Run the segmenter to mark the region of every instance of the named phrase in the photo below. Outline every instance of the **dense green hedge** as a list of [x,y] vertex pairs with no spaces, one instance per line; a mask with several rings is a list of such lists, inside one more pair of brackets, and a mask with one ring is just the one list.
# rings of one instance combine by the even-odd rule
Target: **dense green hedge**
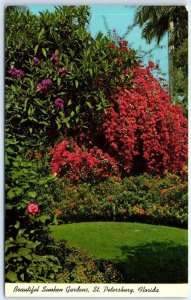
[[74,186],[69,185],[65,181],[63,184],[63,201],[59,204],[59,208],[62,212],[59,217],[60,221],[64,222],[77,221],[103,220],[107,221],[111,220],[120,221],[140,221],[157,224],[161,224],[184,227],[187,227],[188,215],[187,211],[188,199],[188,188],[186,180],[176,175],[166,174],[165,178],[154,177],[144,174],[145,175],[127,177],[122,180],[118,178],[112,177],[94,186],[87,183]]

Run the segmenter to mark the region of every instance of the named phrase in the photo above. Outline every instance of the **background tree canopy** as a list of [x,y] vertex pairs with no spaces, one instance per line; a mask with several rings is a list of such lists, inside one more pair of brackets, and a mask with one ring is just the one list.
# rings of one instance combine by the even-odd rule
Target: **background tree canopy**
[[186,114],[188,108],[187,104],[188,98],[188,13],[185,6],[140,6],[137,10],[135,17],[135,25],[140,25],[142,28],[142,37],[146,39],[146,41],[150,43],[154,39],[156,40],[158,45],[161,41],[161,40],[165,33],[168,33],[169,39],[169,61],[170,83],[171,87],[170,88],[172,98],[175,103],[181,103],[183,106]]

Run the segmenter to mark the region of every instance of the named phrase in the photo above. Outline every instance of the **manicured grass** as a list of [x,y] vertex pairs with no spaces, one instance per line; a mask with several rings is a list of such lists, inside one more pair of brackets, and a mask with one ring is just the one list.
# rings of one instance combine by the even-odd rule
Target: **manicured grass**
[[53,238],[57,241],[62,240],[66,240],[72,245],[84,250],[91,256],[98,259],[109,260],[113,262],[124,275],[124,282],[135,283],[178,283],[187,282],[187,242],[188,244],[187,230],[172,227],[134,223],[106,222],[89,222],[85,223],[79,223],[63,225],[51,226],[52,234]]

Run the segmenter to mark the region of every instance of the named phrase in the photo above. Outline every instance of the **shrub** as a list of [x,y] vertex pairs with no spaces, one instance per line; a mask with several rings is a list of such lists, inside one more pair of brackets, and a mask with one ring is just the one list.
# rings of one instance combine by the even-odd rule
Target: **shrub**
[[59,245],[60,260],[64,260],[63,261],[62,269],[63,268],[62,272],[58,274],[57,279],[57,283],[113,283],[122,282],[122,276],[119,271],[115,268],[111,262],[96,260],[88,256],[85,252],[80,250],[77,248],[72,247],[67,244],[61,243],[63,244]]
[[34,152],[30,159],[17,154],[19,149],[22,154],[22,148],[17,141],[7,139],[6,144],[6,214],[5,222],[6,226],[5,239],[5,278],[6,282],[65,282],[80,282],[84,283],[105,282],[120,282],[121,276],[111,263],[96,261],[88,257],[85,253],[64,244],[56,245],[50,237],[49,224],[58,224],[63,216],[64,210],[58,209],[53,213],[53,207],[59,207],[60,195],[60,184],[54,175],[47,175],[47,158],[35,158]]
[[35,217],[31,218],[26,216],[27,215],[22,215],[23,221],[25,221],[26,229],[21,225],[20,221],[16,220],[15,215],[12,215],[12,219],[14,217],[15,221],[10,225],[6,224],[7,230],[6,234],[5,249],[5,278],[6,282],[54,282],[57,273],[61,270],[61,266],[58,258],[54,256],[47,253],[43,253],[44,247],[48,247],[53,246],[49,240],[48,242],[48,234],[45,228],[45,222],[48,218],[43,215],[36,218]]
[[145,68],[140,66],[131,70],[134,75],[133,84],[133,88],[127,89],[118,87],[117,92],[113,97],[114,107],[108,108],[103,127],[105,138],[108,145],[107,151],[111,156],[115,158],[122,170],[128,173],[138,173],[147,172],[153,174],[157,173],[161,174],[166,171],[176,172],[182,170],[185,164],[187,157],[187,120],[183,115],[181,108],[177,105],[172,105],[168,94],[163,90],[158,82],[151,73],[149,67]]
[[69,141],[71,142],[65,140],[58,144],[51,152],[53,156],[50,164],[52,173],[56,173],[59,177],[64,176],[70,181],[74,183],[79,182],[95,182],[116,174],[116,176],[118,172],[118,168],[114,160],[106,153],[96,147],[94,147],[88,152],[78,146],[74,141]]
[[128,51],[127,45],[123,45],[121,49],[111,49],[109,39],[100,34],[94,39],[87,30],[87,26],[89,19],[89,8],[85,6],[79,6],[73,7],[64,6],[58,7],[54,13],[45,12],[38,16],[32,15],[28,12],[11,9],[7,9],[5,18],[6,24],[6,130],[20,138],[25,137],[30,145],[37,145],[41,142],[45,148],[51,141],[52,145],[59,136],[74,135],[78,132],[83,133],[88,127],[93,131],[100,125],[105,108],[110,104],[110,96],[115,89],[116,85],[130,84],[129,78],[120,78],[121,71],[136,63],[134,51]]
[[118,178],[112,177],[107,178],[104,182],[100,182],[95,185],[92,185],[88,183],[83,183],[76,186],[69,185],[66,181],[64,184],[63,199],[59,206],[63,213],[59,217],[60,222],[83,221],[99,220],[106,221],[141,221],[149,223],[170,225],[175,226],[186,227],[188,219],[187,205],[188,199],[187,182],[181,180],[181,177],[167,174],[165,178],[162,179],[157,177],[156,178],[145,174],[145,175],[126,177],[121,182]]
[[55,187],[58,185],[54,176],[49,175],[49,170],[46,169],[45,160],[38,159],[31,161],[25,158],[22,153],[23,149],[17,141],[6,139],[6,182],[5,187],[6,199],[5,206],[6,210],[5,221],[5,258],[6,282],[54,282],[57,273],[61,268],[58,258],[48,254],[47,248],[53,246],[47,225],[51,223],[52,219],[52,213],[51,208],[54,202],[57,194]]

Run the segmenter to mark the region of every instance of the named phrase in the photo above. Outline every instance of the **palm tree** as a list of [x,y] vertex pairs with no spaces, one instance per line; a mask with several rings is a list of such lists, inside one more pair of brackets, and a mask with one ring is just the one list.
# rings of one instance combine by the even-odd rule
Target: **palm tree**
[[142,33],[142,37],[146,39],[150,43],[152,39],[157,39],[157,44],[159,44],[164,34],[168,32],[174,27],[174,41],[177,46],[181,44],[183,40],[188,34],[188,15],[187,10],[185,6],[143,6],[138,8],[135,17],[135,24],[143,27]]
[[[169,60],[169,79],[170,93],[173,98],[173,78],[171,70],[173,68],[177,69],[183,73],[183,79],[184,77],[187,83],[188,80],[188,14],[187,10],[185,6],[142,6],[138,8],[135,17],[134,25],[138,25],[142,27],[142,36],[149,44],[154,38],[159,46],[163,37],[166,33],[168,34]],[[181,96],[185,96],[187,93],[187,91],[181,91],[181,86],[176,87],[176,88]],[[180,53],[181,52],[181,66],[180,63]],[[180,47],[183,51],[180,51]],[[186,85],[185,85],[187,90],[187,84]]]

